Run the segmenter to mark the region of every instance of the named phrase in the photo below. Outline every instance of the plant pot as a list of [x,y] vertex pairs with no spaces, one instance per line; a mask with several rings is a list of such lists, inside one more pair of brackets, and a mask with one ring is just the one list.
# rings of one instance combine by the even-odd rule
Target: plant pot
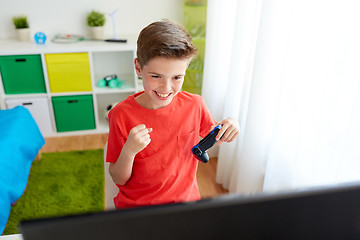
[[17,37],[18,40],[24,42],[29,42],[31,38],[30,33],[30,28],[23,28],[19,29],[16,29],[16,33]]
[[92,39],[99,40],[103,40],[104,38],[104,26],[98,26],[94,27],[90,27],[91,37]]

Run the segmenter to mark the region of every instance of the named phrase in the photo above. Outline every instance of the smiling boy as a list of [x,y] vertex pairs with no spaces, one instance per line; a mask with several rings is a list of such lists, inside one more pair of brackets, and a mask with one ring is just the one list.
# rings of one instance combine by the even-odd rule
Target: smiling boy
[[151,24],[143,29],[138,37],[137,48],[137,57],[134,62],[137,75],[143,79],[144,91],[133,95],[115,106],[109,113],[109,133],[107,155],[107,160],[110,164],[109,170],[113,180],[119,188],[119,192],[114,201],[116,208],[124,208],[199,200],[200,196],[196,178],[196,174],[198,162],[191,152],[191,148],[199,142],[199,136],[203,137],[207,135],[211,129],[220,124],[223,125],[217,137],[223,136],[218,143],[231,142],[239,135],[239,124],[231,118],[216,123],[201,97],[201,96],[181,91],[186,70],[190,62],[197,52],[191,41],[190,35],[180,26],[169,21],[159,21]]

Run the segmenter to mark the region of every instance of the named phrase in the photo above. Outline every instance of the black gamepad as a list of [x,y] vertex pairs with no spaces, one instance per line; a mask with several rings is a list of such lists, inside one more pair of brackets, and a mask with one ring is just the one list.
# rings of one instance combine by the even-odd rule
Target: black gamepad
[[192,151],[196,158],[201,161],[201,162],[206,163],[209,161],[209,157],[206,151],[214,145],[217,141],[216,139],[215,139],[218,133],[221,128],[221,125],[219,125],[213,129],[209,134],[196,145],[192,148]]

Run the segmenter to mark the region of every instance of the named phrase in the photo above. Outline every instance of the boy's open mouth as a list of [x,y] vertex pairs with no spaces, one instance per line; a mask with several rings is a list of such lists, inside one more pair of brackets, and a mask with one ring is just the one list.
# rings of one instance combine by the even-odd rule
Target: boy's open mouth
[[167,94],[157,92],[156,90],[155,92],[158,96],[162,98],[166,98],[172,94],[170,93],[165,93]]

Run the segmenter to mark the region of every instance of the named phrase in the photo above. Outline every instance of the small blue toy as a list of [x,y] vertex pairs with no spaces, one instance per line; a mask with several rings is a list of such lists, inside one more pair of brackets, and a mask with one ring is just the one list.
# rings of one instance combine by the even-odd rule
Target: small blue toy
[[36,34],[35,32],[34,38],[36,43],[39,44],[45,44],[46,40],[46,35],[42,32],[37,32]]
[[210,148],[217,142],[216,137],[218,133],[222,126],[220,125],[219,125],[213,129],[209,134],[196,145],[192,148],[192,152],[198,160],[199,160],[204,163],[206,163],[209,161],[209,157],[206,151]]

